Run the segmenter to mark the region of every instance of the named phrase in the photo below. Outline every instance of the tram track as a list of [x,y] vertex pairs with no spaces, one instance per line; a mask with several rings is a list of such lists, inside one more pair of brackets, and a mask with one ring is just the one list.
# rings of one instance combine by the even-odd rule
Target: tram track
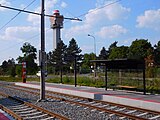
[[[140,108],[132,107],[124,105],[117,104],[108,102],[100,101],[86,98],[75,96],[63,94],[55,92],[48,91],[47,90],[46,95],[47,100],[51,100],[54,99],[66,102],[73,105],[82,106],[85,108],[83,109],[91,109],[91,111],[95,111],[96,110],[102,113],[106,112],[107,113],[108,113],[110,117],[115,116],[119,119],[128,119],[145,120],[160,120],[160,113],[155,111],[148,110]],[[39,90],[34,88],[30,88],[17,86],[8,86],[9,88],[14,89],[20,90],[25,92],[29,92],[33,94],[39,94]],[[20,88],[17,88],[18,87]]]
[[34,105],[30,103],[23,101],[22,100],[17,98],[18,97],[13,97],[1,92],[0,93],[0,104],[1,102],[0,109],[1,109],[13,117],[14,119],[19,120],[69,120],[69,119],[65,117],[49,111],[40,107]]

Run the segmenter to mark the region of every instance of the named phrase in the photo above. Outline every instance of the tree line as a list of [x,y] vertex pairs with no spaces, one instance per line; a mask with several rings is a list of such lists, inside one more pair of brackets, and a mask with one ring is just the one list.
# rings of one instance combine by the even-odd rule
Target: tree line
[[[150,73],[153,72],[153,68],[158,68],[160,64],[160,41],[157,42],[157,44],[153,45],[146,39],[137,39],[132,42],[130,46],[126,46],[122,45],[123,46],[117,46],[118,42],[116,41],[111,44],[107,50],[106,47],[102,47],[101,51],[100,49],[100,53],[97,57],[94,53],[87,53],[83,54],[81,53],[82,51],[73,37],[69,42],[69,46],[65,45],[63,41],[60,41],[57,46],[57,48],[53,51],[48,52],[46,55],[46,70],[47,70],[49,74],[60,74],[63,70],[63,74],[66,74],[73,73],[74,67],[74,62],[76,59],[77,63],[77,69],[79,73],[88,73],[91,71],[91,67],[94,64],[89,61],[92,60],[97,59],[104,60],[121,59],[125,58],[132,59],[136,59],[145,60],[147,69]],[[17,76],[15,75],[21,76],[22,72],[21,73],[22,66],[21,64],[24,60],[27,64],[27,73],[28,75],[32,75],[36,74],[39,70],[40,68],[35,61],[37,58],[37,49],[29,43],[27,42],[23,44],[23,45],[20,49],[22,52],[23,56],[19,56],[16,60],[19,64],[16,64],[14,59],[5,60],[3,61],[1,66],[0,67],[0,75],[4,75]],[[152,73],[150,76],[153,77]]]

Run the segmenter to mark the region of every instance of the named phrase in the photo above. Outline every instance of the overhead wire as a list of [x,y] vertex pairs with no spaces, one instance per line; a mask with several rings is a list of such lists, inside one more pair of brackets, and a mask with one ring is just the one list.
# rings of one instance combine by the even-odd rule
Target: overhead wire
[[[102,9],[109,6],[117,3],[123,0],[117,0],[108,4],[106,4],[93,10],[82,14],[74,18],[79,18],[86,15],[90,13],[92,13],[100,9]],[[65,23],[66,23],[66,22],[65,21]]]
[[106,4],[103,6],[97,8],[93,10],[82,14],[76,17],[79,17],[77,18],[84,16],[88,14],[96,11],[100,9],[102,9],[109,6],[117,3],[123,0],[117,0],[108,4]]
[[[0,29],[1,30],[5,27],[18,16],[22,11],[19,11],[16,15],[12,17],[9,21],[4,24]],[[32,2],[22,9],[24,10],[34,3],[36,0],[33,0]]]
[[[95,9],[94,10],[84,13],[75,18],[78,18],[81,17],[98,10],[114,4],[119,2],[123,0],[116,0],[117,1],[111,2],[112,3],[106,4],[107,5],[102,6]],[[26,41],[30,41],[32,39],[40,35],[40,33],[37,34],[27,39]],[[51,29],[45,30],[46,32],[49,31]],[[39,13],[35,13],[35,14],[41,15]],[[44,15],[50,17],[51,15]],[[12,47],[16,46],[15,44],[14,46],[8,48],[12,48]],[[25,12],[21,10],[21,11],[18,12]],[[18,43],[17,45],[23,42]],[[67,22],[67,21],[65,23]],[[35,1],[35,0],[34,0]],[[19,9],[18,9],[19,10]],[[30,39],[30,40],[29,40]],[[24,42],[24,41],[23,41]],[[1,51],[0,52],[1,52]]]

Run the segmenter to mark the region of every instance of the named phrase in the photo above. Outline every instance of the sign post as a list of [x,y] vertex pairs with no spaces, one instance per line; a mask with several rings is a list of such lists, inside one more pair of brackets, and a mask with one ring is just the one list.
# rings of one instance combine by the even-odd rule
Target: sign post
[[23,83],[26,83],[26,62],[22,62],[22,79]]

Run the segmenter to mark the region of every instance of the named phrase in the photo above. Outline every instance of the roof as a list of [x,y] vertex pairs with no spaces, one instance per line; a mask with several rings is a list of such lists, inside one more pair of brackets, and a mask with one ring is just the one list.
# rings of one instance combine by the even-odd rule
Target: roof
[[128,58],[124,59],[120,59],[108,60],[91,60],[91,62],[95,62],[100,65],[104,65],[108,68],[106,69],[145,69],[145,61],[144,60],[130,59],[126,59]]

